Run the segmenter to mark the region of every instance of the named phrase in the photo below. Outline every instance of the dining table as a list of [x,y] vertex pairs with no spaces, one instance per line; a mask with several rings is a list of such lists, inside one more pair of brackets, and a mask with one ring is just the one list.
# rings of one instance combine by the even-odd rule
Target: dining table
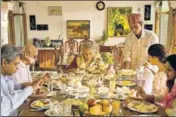
[[[19,116],[46,116],[45,113],[45,111],[35,111],[37,112],[31,111],[31,106],[30,108],[31,101],[30,103],[26,103],[21,106],[21,110],[20,111]],[[120,108],[122,112],[122,115],[120,116],[128,116],[126,117],[133,116],[142,115],[142,114],[131,110],[127,108],[124,108],[122,105]],[[167,114],[165,112],[164,108],[160,107],[159,106],[159,110],[155,113],[152,113],[152,114],[160,116],[167,116]],[[58,101],[64,100],[65,99],[62,99]]]
[[[46,110],[34,111],[31,107],[31,103],[36,100],[40,99],[42,98],[29,98],[28,101],[25,101],[24,104],[23,103],[19,109],[19,116],[46,116],[45,113]],[[125,106],[123,106],[124,100],[121,100],[121,107],[120,105],[121,115],[119,116],[127,116],[125,117],[133,116],[142,115],[142,113],[136,112],[131,110]],[[46,98],[50,98],[58,100],[58,102],[61,102],[65,100],[66,99],[73,99],[73,97],[71,97],[60,94],[60,90],[55,90],[55,92],[58,92],[54,95],[49,97],[44,97]],[[158,107],[158,111],[154,113],[149,113],[151,114],[161,116],[167,116],[166,112],[165,114],[165,109],[162,107],[157,105]],[[71,71],[73,72],[75,70],[71,70],[66,72],[67,73]],[[118,100],[116,99],[110,99],[113,100]],[[135,87],[131,87],[133,88],[137,87],[136,85]],[[74,114],[71,116],[75,116]]]

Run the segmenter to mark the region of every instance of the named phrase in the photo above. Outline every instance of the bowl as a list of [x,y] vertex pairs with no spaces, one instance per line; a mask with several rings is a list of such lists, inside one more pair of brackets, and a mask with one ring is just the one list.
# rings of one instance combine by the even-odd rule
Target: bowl
[[99,94],[100,98],[107,98],[108,96],[108,92],[100,92]]

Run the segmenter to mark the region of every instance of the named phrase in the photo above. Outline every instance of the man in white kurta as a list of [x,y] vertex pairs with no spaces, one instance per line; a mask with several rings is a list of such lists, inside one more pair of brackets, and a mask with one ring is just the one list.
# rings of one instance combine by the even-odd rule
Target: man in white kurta
[[[127,39],[126,37],[124,52],[123,54],[124,68],[129,68],[136,69],[144,65],[147,60],[148,62],[148,49],[150,46],[159,42],[157,35],[153,32],[145,29],[143,29],[142,24],[143,24],[141,15],[139,14],[132,14],[128,16],[128,18],[129,24],[132,32],[128,34]],[[146,93],[151,93],[152,89],[153,78],[154,76],[152,72],[148,69],[146,67],[142,73],[137,75],[138,85],[140,86],[144,89]],[[152,67],[156,69],[153,65]],[[151,69],[151,66],[150,67]]]
[[128,34],[127,39],[126,37],[124,52],[123,54],[124,60],[123,60],[125,64],[126,68],[131,68],[135,69],[143,65],[148,59],[148,49],[150,45],[154,44],[159,42],[157,35],[153,32],[148,30],[143,29],[142,26],[142,19],[140,14],[130,14],[128,18],[129,23],[132,32]]
[[28,44],[27,43],[23,49],[23,52],[20,54],[22,54],[20,59],[21,59],[20,63],[19,63],[17,72],[14,75],[13,73],[13,78],[19,83],[31,83],[33,81],[31,76],[29,68],[31,64],[32,65],[36,63],[35,62],[37,59],[38,53],[38,49],[33,45],[29,43]]

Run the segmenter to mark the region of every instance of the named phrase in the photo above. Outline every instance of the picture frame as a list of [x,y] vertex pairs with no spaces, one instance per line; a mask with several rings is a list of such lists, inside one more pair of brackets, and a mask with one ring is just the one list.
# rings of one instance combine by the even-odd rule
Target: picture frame
[[151,5],[145,5],[144,16],[144,20],[151,20]]
[[90,20],[67,20],[67,38],[70,39],[89,39],[90,37]]
[[144,26],[144,30],[145,29],[152,31],[153,29],[153,25],[151,24],[145,24]]
[[48,13],[50,16],[61,15],[62,15],[62,7],[60,6],[48,6]]
[[40,31],[47,31],[48,29],[48,24],[38,24],[37,26],[37,30]]
[[126,37],[130,32],[130,27],[128,23],[128,15],[132,13],[132,7],[110,7],[108,8],[107,9],[107,33],[108,37]]
[[36,30],[37,29],[36,24],[36,19],[35,15],[29,15],[30,28],[30,30]]

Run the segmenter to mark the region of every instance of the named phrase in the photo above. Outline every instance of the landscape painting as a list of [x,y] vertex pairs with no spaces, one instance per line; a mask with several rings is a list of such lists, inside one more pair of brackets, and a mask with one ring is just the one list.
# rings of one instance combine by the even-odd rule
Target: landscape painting
[[89,39],[90,37],[90,21],[88,20],[67,20],[67,38],[70,39]]
[[129,32],[130,32],[130,28],[128,22],[128,15],[132,13],[132,8],[130,7],[111,7],[107,9],[107,26],[108,32],[107,30],[108,36],[109,37],[126,37]]

